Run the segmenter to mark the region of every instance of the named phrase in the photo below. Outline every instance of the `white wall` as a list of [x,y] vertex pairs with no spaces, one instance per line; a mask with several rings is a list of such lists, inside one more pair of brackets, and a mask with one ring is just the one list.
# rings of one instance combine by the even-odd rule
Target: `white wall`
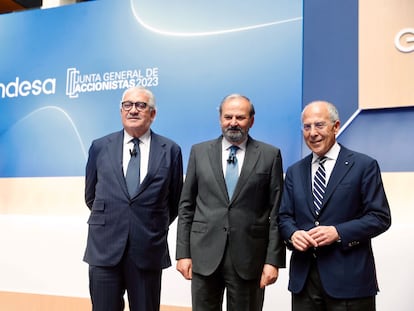
[[[71,191],[70,198],[53,190],[54,194],[46,192],[31,197],[31,203],[23,202],[23,204],[31,204],[31,213],[24,206],[25,213],[15,214],[5,211],[5,204],[14,204],[23,198],[28,190],[15,184],[16,194],[4,185],[5,181],[0,179],[0,208],[3,212],[0,216],[0,244],[1,248],[0,265],[0,291],[48,294],[79,297],[88,297],[88,266],[82,260],[86,240],[88,211],[83,202],[83,179],[79,178],[77,187]],[[414,251],[410,244],[414,239],[414,194],[410,186],[414,184],[414,173],[403,174],[384,174],[384,180],[392,211],[393,223],[389,231],[374,239],[374,252],[376,259],[379,282],[381,291],[377,298],[377,311],[387,311],[391,310],[412,311],[412,288]],[[164,271],[162,290],[162,304],[187,306],[191,305],[190,284],[175,269],[175,260],[172,267]],[[277,283],[267,288],[264,311],[283,310],[290,310],[290,295],[287,289],[288,269],[282,269]],[[176,222],[171,227],[169,239],[172,259],[175,255],[175,244]],[[59,186],[59,181],[54,180],[54,184]],[[56,197],[64,198],[62,203]]]

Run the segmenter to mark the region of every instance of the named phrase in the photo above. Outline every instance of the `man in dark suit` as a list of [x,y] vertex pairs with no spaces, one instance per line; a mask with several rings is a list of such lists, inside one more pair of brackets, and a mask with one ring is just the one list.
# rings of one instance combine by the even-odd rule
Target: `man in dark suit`
[[156,114],[155,100],[151,91],[140,87],[134,87],[125,91],[123,95],[120,110],[122,122],[124,129],[93,141],[89,151],[86,174],[85,201],[91,212],[88,222],[89,228],[86,251],[84,259],[89,265],[90,293],[94,311],[116,311],[125,309],[123,297],[126,289],[130,311],[158,311],[160,303],[161,271],[171,265],[167,240],[169,226],[177,216],[179,197],[182,188],[183,178],[182,156],[180,147],[172,141],[153,132],[150,128]]
[[371,239],[387,230],[391,224],[390,210],[384,190],[379,167],[377,161],[363,154],[352,151],[337,143],[336,138],[340,125],[337,109],[330,103],[323,101],[315,101],[306,106],[302,112],[303,132],[304,139],[312,153],[289,168],[286,173],[284,193],[279,214],[279,226],[283,237],[292,251],[290,269],[289,289],[292,293],[292,311],[325,310],[340,311],[375,311],[375,299],[378,289]]
[[[282,158],[279,148],[252,139],[248,133],[254,122],[254,108],[249,99],[244,96],[235,94],[225,97],[220,106],[220,121],[223,135],[216,139],[195,145],[191,149],[186,177],[180,201],[177,234],[177,268],[185,278],[192,280],[192,311],[222,310],[223,294],[227,289],[227,311],[252,311],[262,310],[264,295],[264,287],[275,282],[278,276],[278,269],[285,266],[285,247],[279,235],[277,224],[277,217],[283,186]],[[236,176],[232,184],[226,185],[226,176],[235,171]]]

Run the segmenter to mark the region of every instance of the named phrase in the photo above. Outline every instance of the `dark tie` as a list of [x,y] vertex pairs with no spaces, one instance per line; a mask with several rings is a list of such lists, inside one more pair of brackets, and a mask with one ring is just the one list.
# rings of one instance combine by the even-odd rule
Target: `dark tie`
[[327,159],[326,157],[322,157],[320,158],[319,159],[319,166],[315,174],[313,182],[313,195],[315,212],[318,216],[319,215],[322,205],[326,187],[326,173],[325,169],[324,164]]
[[126,182],[128,190],[130,197],[133,197],[137,191],[139,183],[140,183],[140,150],[139,143],[140,143],[139,139],[135,138],[133,140],[134,146],[132,150],[130,150],[130,154],[131,156],[130,160],[128,164],[126,175]]
[[226,176],[225,177],[228,195],[230,200],[231,199],[238,179],[238,163],[236,155],[236,153],[239,148],[238,146],[232,145],[230,148],[229,157],[227,160]]

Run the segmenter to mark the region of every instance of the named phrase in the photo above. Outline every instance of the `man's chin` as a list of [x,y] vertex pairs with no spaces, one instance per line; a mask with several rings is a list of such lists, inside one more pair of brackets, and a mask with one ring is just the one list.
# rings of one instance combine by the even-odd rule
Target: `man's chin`
[[243,136],[237,135],[238,136],[229,135],[225,135],[226,139],[230,142],[234,143],[238,143],[242,141],[243,140]]
[[136,127],[140,125],[141,124],[141,120],[137,119],[129,119],[127,122],[127,126],[132,127]]

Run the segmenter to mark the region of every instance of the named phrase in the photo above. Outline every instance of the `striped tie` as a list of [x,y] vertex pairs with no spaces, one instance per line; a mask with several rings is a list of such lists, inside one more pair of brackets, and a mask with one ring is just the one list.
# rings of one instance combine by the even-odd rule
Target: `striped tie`
[[319,159],[319,166],[315,174],[313,184],[313,198],[315,211],[316,215],[319,215],[322,205],[324,195],[326,187],[326,172],[324,166],[324,164],[327,159],[326,157],[322,157],[320,158]]

